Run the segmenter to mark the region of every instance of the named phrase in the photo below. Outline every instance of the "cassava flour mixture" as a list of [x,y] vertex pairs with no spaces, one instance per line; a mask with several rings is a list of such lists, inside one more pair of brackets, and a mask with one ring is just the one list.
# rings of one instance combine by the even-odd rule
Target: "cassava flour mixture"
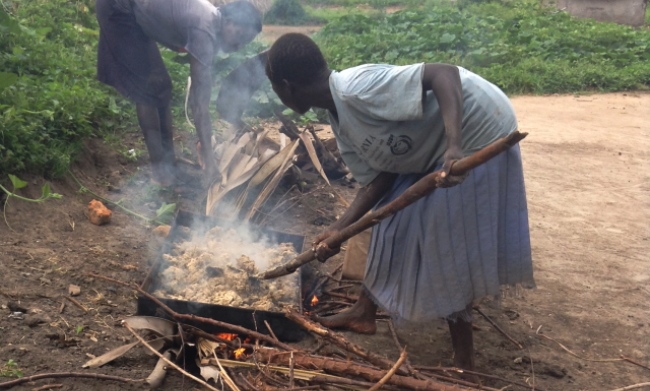
[[286,262],[292,259],[297,255],[291,243],[272,245],[266,241],[253,241],[245,231],[215,227],[203,237],[184,242],[177,246],[172,255],[164,255],[164,259],[168,262],[167,266],[158,276],[163,286],[154,293],[158,297],[270,311],[279,311],[296,304],[299,296],[298,277],[294,274],[273,280],[260,280],[255,277],[259,272]]

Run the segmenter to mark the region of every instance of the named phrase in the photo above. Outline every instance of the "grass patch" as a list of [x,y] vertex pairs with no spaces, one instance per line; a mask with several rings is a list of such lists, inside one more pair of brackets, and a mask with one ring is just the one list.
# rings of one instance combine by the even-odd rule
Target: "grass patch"
[[298,0],[274,0],[271,8],[264,16],[264,24],[294,26],[311,24],[315,24],[321,21],[312,15],[308,13],[303,6]]
[[485,77],[509,93],[550,93],[592,90],[613,91],[647,88],[650,83],[650,33],[642,29],[584,19],[576,19],[565,13],[542,7],[536,1],[504,2],[464,2],[459,5],[430,0],[422,9],[401,11],[392,15],[382,14],[367,15],[359,14],[347,15],[334,20],[314,36],[332,68],[342,69],[366,63],[388,63],[401,65],[422,62],[444,62],[462,66]]

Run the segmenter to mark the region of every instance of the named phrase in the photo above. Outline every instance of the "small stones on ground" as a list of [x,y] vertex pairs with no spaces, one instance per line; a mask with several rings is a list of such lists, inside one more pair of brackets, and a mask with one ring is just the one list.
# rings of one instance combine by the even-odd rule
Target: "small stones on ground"
[[514,359],[514,363],[517,364],[521,364],[523,360],[522,357],[518,357]]
[[40,324],[46,324],[51,322],[52,321],[50,317],[44,314],[29,314],[31,315],[27,315],[25,319],[27,326],[31,327],[35,327],[39,325]]
[[22,305],[16,301],[9,301],[7,304],[7,306],[10,310],[14,312],[18,312],[27,313],[28,311],[28,309],[23,305]]
[[112,215],[112,213],[101,201],[93,200],[88,204],[88,216],[91,222],[96,225],[102,225],[106,224],[110,222]]
[[166,238],[169,234],[171,227],[168,225],[162,225],[153,229],[152,232],[154,234],[161,237]]
[[72,284],[70,284],[68,288],[68,293],[72,296],[77,296],[80,294],[81,290],[79,286]]
[[543,365],[541,372],[541,373],[560,379],[566,376],[567,372],[566,368],[561,367],[558,365],[552,364],[548,364],[544,366]]
[[13,313],[9,315],[9,319],[22,320],[24,319],[24,313],[20,312],[11,312]]

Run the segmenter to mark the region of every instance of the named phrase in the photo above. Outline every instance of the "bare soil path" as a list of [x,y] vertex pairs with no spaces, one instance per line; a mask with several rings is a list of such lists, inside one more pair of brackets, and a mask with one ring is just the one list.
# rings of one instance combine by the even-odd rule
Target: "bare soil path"
[[[487,313],[526,348],[520,350],[502,337],[483,319],[476,316],[477,365],[481,371],[532,383],[531,358],[534,365],[534,383],[549,390],[606,390],[650,380],[650,371],[624,362],[592,362],[571,356],[554,343],[534,335],[538,328],[582,357],[592,359],[617,358],[622,354],[650,366],[650,124],[650,94],[638,93],[575,96],[513,97],[521,129],[531,134],[522,144],[529,207],[537,290],[505,298],[500,306],[482,305]],[[93,271],[132,282],[141,281],[159,244],[144,224],[115,210],[112,223],[100,228],[89,223],[83,214],[90,196],[76,194],[77,186],[69,178],[52,183],[53,190],[64,195],[63,200],[34,205],[11,200],[6,215],[15,232],[0,223],[0,366],[13,358],[26,376],[44,372],[84,371],[80,366],[91,357],[123,344],[132,337],[119,325],[119,319],[135,313],[135,295],[129,290],[85,278],[82,273]],[[110,151],[100,140],[92,140],[74,171],[87,186],[114,200],[122,198],[137,211],[151,215],[163,200],[199,210],[196,201],[179,200],[177,196],[162,193],[147,185],[147,166],[127,162]],[[452,359],[450,338],[444,323],[423,325],[400,325],[398,332],[413,364],[450,366]],[[325,188],[305,197],[273,224],[274,228],[306,235],[309,242],[322,228],[323,212],[334,217],[345,210]],[[156,360],[136,348],[126,356],[94,372],[140,379],[147,377]],[[62,390],[145,390],[144,384],[121,384],[84,379],[60,379],[49,383],[64,383]],[[396,360],[398,354],[385,323],[380,323],[377,335],[371,337],[348,334],[349,338]],[[29,317],[42,316],[46,323],[30,327],[27,320],[9,319],[8,301],[16,301],[29,310]],[[76,298],[91,310],[87,314],[68,301],[60,314],[61,298],[71,283],[81,286],[82,294]],[[29,186],[20,194],[37,198],[43,179],[28,176]],[[164,389],[179,390],[183,380],[172,371]],[[334,188],[350,201],[356,190],[338,182]],[[49,382],[40,381],[15,390],[30,390]],[[200,389],[189,380],[184,381],[184,389]],[[137,143],[139,134],[130,134],[127,143]],[[338,256],[330,265],[334,268],[343,256]]]

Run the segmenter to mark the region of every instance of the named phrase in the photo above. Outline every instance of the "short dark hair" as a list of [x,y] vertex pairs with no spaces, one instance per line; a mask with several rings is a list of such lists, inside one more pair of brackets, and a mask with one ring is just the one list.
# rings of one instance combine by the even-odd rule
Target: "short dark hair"
[[262,20],[260,12],[249,2],[245,0],[233,2],[219,7],[223,19],[229,22],[242,27],[254,29],[258,33],[262,31]]
[[297,33],[289,33],[281,36],[270,48],[265,68],[267,76],[272,83],[279,84],[283,79],[292,82],[300,84],[309,84],[317,80],[324,72],[328,70],[328,65],[319,48],[314,41],[305,35]]

